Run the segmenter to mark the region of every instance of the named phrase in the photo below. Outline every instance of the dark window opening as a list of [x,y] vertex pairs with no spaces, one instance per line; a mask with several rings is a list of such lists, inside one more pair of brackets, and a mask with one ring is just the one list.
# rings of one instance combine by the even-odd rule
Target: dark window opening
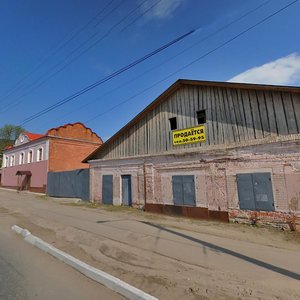
[[201,110],[196,112],[197,116],[197,118],[198,124],[202,124],[206,123],[206,112],[205,110]]
[[171,130],[173,130],[177,129],[177,122],[176,117],[171,118],[169,119],[170,123]]

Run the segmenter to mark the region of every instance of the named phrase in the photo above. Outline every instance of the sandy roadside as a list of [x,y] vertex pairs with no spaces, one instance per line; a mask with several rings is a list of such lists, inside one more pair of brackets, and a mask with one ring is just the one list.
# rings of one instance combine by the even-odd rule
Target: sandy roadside
[[[161,299],[300,299],[299,281],[296,276],[300,269],[300,235],[296,233],[282,232],[272,229],[233,224],[225,224],[149,214],[132,209],[105,207],[92,208],[75,205],[62,205],[38,196],[7,194],[0,191],[0,214],[9,214],[14,217],[17,224],[28,229],[38,236],[62,250],[119,278]],[[271,267],[279,267],[290,272],[290,276],[283,275]],[[266,267],[256,266],[257,262],[266,262]],[[256,259],[255,263],[247,261],[247,257]],[[242,259],[237,256],[243,254]]]

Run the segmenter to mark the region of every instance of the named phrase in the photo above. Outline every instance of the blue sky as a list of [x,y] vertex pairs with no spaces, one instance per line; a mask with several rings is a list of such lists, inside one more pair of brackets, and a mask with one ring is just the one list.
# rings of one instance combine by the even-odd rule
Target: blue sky
[[[84,0],[2,0],[0,6],[1,45],[0,50],[0,127],[7,123],[19,125],[27,118],[43,109],[101,79],[193,29],[198,29],[195,33],[133,68],[64,105],[24,125],[29,132],[44,133],[47,129],[68,123],[80,121],[90,127],[105,140],[111,136],[179,78],[203,80],[248,82],[290,85],[300,85],[300,0],[293,5],[214,52],[183,69],[187,65],[204,55],[293,1],[294,0],[250,0],[104,0],[100,1]],[[241,19],[244,14],[260,6],[257,10]]]

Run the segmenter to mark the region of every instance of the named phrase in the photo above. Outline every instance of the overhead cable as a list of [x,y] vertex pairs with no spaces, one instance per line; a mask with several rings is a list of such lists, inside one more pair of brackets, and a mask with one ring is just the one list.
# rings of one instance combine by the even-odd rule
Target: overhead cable
[[48,107],[33,115],[23,120],[22,125],[23,125],[36,118],[68,102],[93,89],[101,84],[102,84],[121,74],[146,60],[162,51],[177,43],[190,35],[196,31],[192,30],[177,38],[155,50],[151,52],[139,59],[114,72],[111,74],[99,80],[83,89],[82,89],[68,97],[65,98]]

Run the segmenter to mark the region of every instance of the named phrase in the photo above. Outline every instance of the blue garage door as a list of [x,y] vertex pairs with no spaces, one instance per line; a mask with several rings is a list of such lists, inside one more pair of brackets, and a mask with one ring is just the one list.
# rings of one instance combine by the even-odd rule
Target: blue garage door
[[254,173],[250,174],[237,174],[237,184],[239,201],[240,209],[250,210],[265,211],[274,211],[274,201],[272,188],[271,177],[271,173]]
[[195,189],[194,176],[192,175],[174,175],[176,176],[172,176],[173,198],[175,206],[176,205],[196,206],[195,205]]

